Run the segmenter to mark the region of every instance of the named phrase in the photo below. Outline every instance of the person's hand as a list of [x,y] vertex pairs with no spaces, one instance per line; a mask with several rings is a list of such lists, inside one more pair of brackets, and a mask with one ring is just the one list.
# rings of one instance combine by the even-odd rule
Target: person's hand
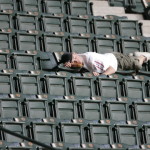
[[69,62],[67,62],[63,65],[66,67],[71,67],[71,63]]
[[99,76],[100,74],[97,72],[93,72],[94,77],[95,76]]

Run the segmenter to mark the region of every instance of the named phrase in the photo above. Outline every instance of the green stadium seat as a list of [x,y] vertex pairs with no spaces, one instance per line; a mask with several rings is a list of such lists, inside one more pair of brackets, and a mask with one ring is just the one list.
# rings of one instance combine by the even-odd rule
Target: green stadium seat
[[10,55],[10,51],[8,50],[1,50],[0,53],[0,70],[6,69],[10,69],[11,68]]
[[6,97],[4,96],[9,97],[10,94],[15,94],[15,87],[13,87],[13,83],[12,74],[10,73],[0,73],[0,94],[2,97]]
[[64,121],[62,120],[66,120],[77,119],[78,117],[77,104],[77,100],[59,100],[55,99],[55,101],[54,99],[51,105],[51,106],[55,109],[51,110],[52,115],[51,113],[52,116],[50,117],[56,117],[58,119]]
[[105,115],[106,119],[107,119],[117,122],[125,122],[129,120],[128,106],[126,102],[118,102],[106,101],[104,105],[105,111]]
[[31,129],[33,137],[31,137],[35,140],[43,143],[49,145],[57,142],[56,140],[61,137],[57,137],[58,134],[56,132],[56,125],[54,123],[48,122],[44,123],[46,122],[32,122],[31,125]]
[[43,14],[41,17],[41,30],[45,32],[63,32],[65,31],[64,22],[64,18],[63,14],[61,15],[57,15]]
[[149,114],[150,110],[150,103],[146,102],[135,102],[131,105],[132,111],[131,111],[133,119],[134,120],[136,120],[143,123],[148,122],[150,122],[150,118]]
[[41,50],[45,52],[57,52],[66,51],[67,48],[65,47],[67,47],[66,42],[66,37],[64,32],[63,34],[63,32],[59,34],[60,33],[55,32],[53,33],[44,33],[41,38],[41,43],[42,47],[41,45]]
[[65,19],[67,26],[67,31],[71,33],[81,33],[79,34],[84,33],[90,33],[90,27],[89,20],[90,20],[89,16],[80,16],[78,17],[68,16],[66,20]]
[[92,32],[97,35],[107,35],[116,34],[115,27],[116,29],[115,25],[115,21],[114,18],[108,18],[104,19],[106,18],[100,16],[96,17],[98,16],[94,17],[93,18],[93,19],[91,23],[92,25]]
[[84,138],[83,131],[83,124],[81,123],[69,123],[61,122],[60,124],[62,137],[63,141],[63,142],[65,145],[65,147],[80,148],[81,148],[81,144],[84,143],[83,138]]
[[16,80],[17,83],[15,84],[19,85],[18,89],[17,89],[19,93],[21,93],[25,95],[35,95],[37,96],[41,94],[41,90],[39,80],[40,82],[40,79],[38,75],[39,74],[34,74],[28,73],[24,74],[26,73],[22,74],[24,73],[17,73],[16,78],[17,82]]
[[34,15],[35,14],[20,13],[16,13],[15,16],[15,28],[18,30],[33,31],[38,30],[39,28],[38,22],[38,18],[36,14]]
[[41,0],[19,0],[17,1],[18,9],[19,11],[34,12],[36,14],[40,12],[41,12],[40,1]]
[[141,35],[140,28],[139,24],[137,20],[118,20],[117,23],[118,26],[117,27],[118,29],[117,34],[123,36],[129,36],[127,37],[132,36],[137,36]]
[[132,38],[134,39],[128,38],[121,38],[121,45],[122,53],[126,54],[133,53],[138,51],[139,52],[144,52],[143,42],[142,37],[141,39],[140,37],[136,39]]
[[64,0],[42,0],[42,6],[43,12],[53,14],[53,13],[56,14],[61,14],[65,13],[65,9]]
[[115,101],[121,98],[120,95],[121,95],[120,93],[119,80],[116,78],[100,78],[102,77],[96,79],[98,80],[95,81],[96,87],[96,95],[100,96],[102,100],[115,100]]
[[150,126],[145,124],[145,125],[142,126],[141,140],[144,148],[146,149],[149,148],[150,142],[150,137],[149,139],[150,135]]
[[79,114],[80,118],[82,118],[88,121],[90,121],[99,122],[99,121],[104,119],[103,109],[102,104],[102,102],[95,100],[80,100],[80,103],[77,105],[79,105],[78,107],[82,109],[79,109]]
[[140,141],[139,143],[138,129],[137,125],[121,125],[117,124],[116,126],[115,124],[115,130],[116,136],[115,134],[114,138],[117,142],[115,143],[119,143],[123,145],[123,147],[134,149],[139,149],[139,147]]
[[1,118],[9,120],[7,119],[11,119],[23,116],[22,112],[21,103],[20,105],[20,100],[16,99],[1,99],[0,102]]
[[107,53],[117,52],[119,51],[118,48],[118,41],[116,36],[115,35],[111,36],[112,35],[108,36],[105,37],[103,36],[98,35],[100,36],[96,36],[94,37],[94,41],[95,51],[98,53],[102,53],[100,54]]
[[128,7],[129,6],[129,2],[125,0],[109,0],[109,1],[110,6],[121,7]]
[[68,89],[69,91],[67,84],[67,78],[66,76],[52,75],[48,75],[48,74],[43,78],[43,82],[45,83],[41,84],[44,86],[42,87],[43,93],[50,94],[48,95],[52,97],[65,98],[63,97],[68,96]]
[[37,51],[33,51],[35,52],[32,54],[29,53],[29,54],[25,52],[26,53],[20,52],[13,52],[12,54],[12,58],[13,68],[19,70],[27,70],[29,71],[34,70],[38,70],[38,68],[39,68],[37,64],[38,64],[37,61],[36,57]]
[[6,50],[11,49],[12,49],[12,38],[11,40],[12,36],[11,32],[1,32],[0,30],[0,49]]
[[70,81],[71,85],[71,89],[70,94],[73,95],[78,98],[87,99],[91,99],[95,97],[94,93],[94,89],[92,77],[76,77],[72,76]]
[[91,3],[89,3],[89,0],[68,0],[67,3],[67,14],[72,15],[77,15],[75,16],[80,15],[91,15],[92,14],[91,9]]
[[0,10],[12,10],[10,11],[16,10],[16,1],[12,0],[0,0],[0,6],[1,4]]
[[[2,122],[1,125],[5,128],[9,130],[14,132],[15,133],[20,134],[26,136],[27,136],[26,130],[25,126],[26,127],[24,122],[17,122],[13,121],[11,122]],[[17,146],[19,147],[21,142],[24,142],[23,139],[16,137],[7,133],[3,133],[4,135],[2,138],[1,136],[2,140],[3,140],[7,143],[13,144],[14,143],[17,148]]]
[[37,119],[37,118],[41,119],[50,117],[49,112],[48,104],[47,100],[41,99],[25,99],[23,103],[24,109],[25,113],[24,111],[25,116],[33,119]]
[[131,10],[133,13],[137,13],[141,14],[144,13],[145,5],[144,7],[143,0],[133,0],[133,8],[131,8]]
[[122,83],[122,87],[124,92],[124,96],[126,96],[130,102],[135,101],[143,101],[145,99],[144,90],[144,84],[143,80],[140,80],[136,79],[138,80],[132,79],[123,79],[124,81]]
[[87,142],[94,144],[94,148],[97,149],[97,148],[102,149],[111,149],[112,140],[112,136],[111,127],[109,124],[94,124],[90,123],[88,129],[89,127],[88,131],[89,129],[89,133],[87,137]]
[[14,49],[20,51],[28,51],[26,50],[32,51],[39,50],[39,44],[38,37],[39,39],[38,34],[39,33],[29,33],[18,31],[17,33],[16,31],[14,38],[13,36],[14,42]]
[[84,34],[78,35],[70,34],[68,39],[69,51],[78,53],[82,53],[89,52],[93,51],[94,48],[92,46],[91,39],[91,35],[89,34]]
[[11,28],[12,30],[13,27],[12,20],[13,22],[12,18],[12,14],[5,12],[0,12],[0,28],[3,29],[10,29]]

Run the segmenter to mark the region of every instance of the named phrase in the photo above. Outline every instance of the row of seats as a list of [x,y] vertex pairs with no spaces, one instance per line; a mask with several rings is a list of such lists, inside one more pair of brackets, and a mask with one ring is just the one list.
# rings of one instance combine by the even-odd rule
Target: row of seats
[[136,51],[144,52],[150,52],[150,39],[145,37],[145,38],[141,36],[136,36],[128,37],[113,35],[103,35],[81,34],[71,34],[67,32],[41,33],[43,34],[37,33],[28,33],[24,31],[18,31],[14,32],[0,32],[0,50],[13,49],[18,51],[33,50],[49,52],[57,52],[64,51],[82,53],[87,52],[94,51],[98,53],[117,52],[120,52],[125,54],[132,53]]
[[145,6],[144,5],[143,0],[109,0],[110,7],[111,6],[120,7],[124,7],[127,13],[144,13]]
[[95,78],[91,77],[75,76],[67,76],[64,74],[58,75],[52,74],[54,73],[48,74],[38,74],[41,72],[37,71],[36,71],[28,73],[26,72],[14,73],[10,71],[5,73],[0,73],[0,97],[3,98],[7,98],[12,97],[21,98],[21,96],[28,98],[35,98],[39,97],[43,98],[48,97],[53,98],[75,98],[88,99],[109,100],[107,99],[116,100],[114,101],[119,100],[125,101],[129,100],[129,102],[136,101],[147,101],[149,98],[150,94],[149,83],[149,74],[145,80],[128,78],[116,78],[100,77],[102,76]]
[[[82,149],[105,149],[107,150],[113,148],[120,149],[124,149],[128,148],[133,149],[138,149],[142,148],[145,149],[149,148],[149,141],[150,143],[149,135],[150,125],[144,125],[141,127],[136,126],[138,125],[130,125],[126,124],[122,125],[120,124],[116,124],[112,126],[111,125],[106,123],[100,124],[90,123],[86,125],[85,125],[81,123],[72,123],[62,122],[59,124],[54,124],[54,122],[32,122],[28,125],[23,122],[19,121],[17,122],[13,121],[11,122],[7,121],[5,122],[1,122],[1,125],[7,129],[8,129],[14,132],[14,133],[18,133],[24,135],[41,142],[56,148],[63,149],[63,148]],[[1,147],[5,145],[7,145],[7,147],[21,147],[20,144],[26,146],[31,147],[34,145],[32,144],[26,143],[26,142],[19,138],[10,135],[6,133],[1,132],[1,140],[5,140],[6,141],[2,143]]]
[[10,99],[1,99],[0,102],[0,111],[1,109],[0,120],[3,121],[12,121],[15,119],[21,119],[27,122],[31,120],[32,121],[41,121],[45,118],[47,121],[50,118],[56,121],[61,122],[70,122],[73,120],[77,122],[88,124],[86,123],[101,123],[103,122],[108,123],[113,125],[114,124],[118,123],[122,124],[126,124],[126,123],[139,125],[141,124],[145,124],[145,122],[150,122],[150,115],[149,117],[150,109],[150,102],[141,102],[135,101],[129,104],[128,102],[124,101],[114,101],[109,99],[104,102],[105,101],[95,100],[91,100],[85,99],[87,100],[67,99],[57,99],[49,100],[42,98],[44,99],[29,99],[31,98],[23,99],[12,98]]
[[[18,51],[6,49],[1,50],[0,53],[0,70],[16,70],[29,71],[40,70],[44,71],[46,66],[44,65],[48,65],[48,59],[50,58],[45,58],[45,62],[44,60],[41,60],[42,52],[34,50],[28,50],[28,49],[30,46],[29,44],[23,48],[27,49],[27,50]],[[116,52],[115,50],[117,46],[116,40],[112,39],[104,38],[98,38],[96,43],[95,44],[95,48],[97,45],[98,47],[97,51],[98,50],[100,50],[99,53],[104,53],[106,48],[108,51],[106,52]],[[73,46],[73,44],[71,41],[72,48],[74,49],[70,52],[80,52],[82,51],[77,51],[77,49],[79,46],[80,42],[87,40],[82,38],[82,41],[79,37],[79,39],[74,39],[72,36],[72,40],[74,43],[75,41],[77,45]],[[122,38],[122,46],[125,46],[125,44],[137,46],[136,43],[137,45],[139,41],[134,41],[130,40],[125,41],[124,42]],[[54,50],[54,53],[50,53],[54,59],[54,66],[56,65],[57,67],[57,60],[58,62],[60,58],[57,58],[56,55],[61,53],[57,51],[55,52]],[[149,61],[143,65],[142,71],[150,71],[150,61]],[[127,46],[127,48],[124,47],[124,54],[127,54],[125,53],[127,50],[131,50],[131,51],[128,51],[128,53],[131,52],[135,52],[133,50],[137,51],[142,51],[144,50],[134,49],[132,50],[131,49],[131,48]],[[81,48],[82,46],[82,50],[84,50],[83,47],[87,48],[88,50],[82,52],[89,52],[90,46],[90,44],[88,48],[88,46],[86,42],[85,45],[80,45]],[[54,43],[51,43],[48,47],[54,46],[54,48],[58,46],[58,44],[57,42],[55,46]],[[20,47],[23,47],[24,43],[25,42],[20,42]],[[30,40],[29,43],[34,44]],[[98,46],[98,43],[103,45],[100,45]],[[53,40],[52,38],[51,36],[51,40]],[[77,43],[78,41],[79,43],[78,45]],[[50,69],[52,68],[48,68],[46,69]],[[141,48],[141,47],[142,46],[138,47]],[[52,51],[47,51],[50,52]]]
[[66,14],[64,13],[71,15],[88,15],[92,14],[91,7],[91,2],[90,4],[88,0],[29,0],[31,1],[27,0],[1,0],[0,2],[1,8],[0,6],[0,10],[8,12],[18,11],[25,12],[33,12],[38,13],[42,12],[44,13],[61,14]]
[[129,20],[125,17],[121,17],[113,16],[109,15],[104,17],[100,16],[91,16],[87,15],[71,16],[72,15],[66,16],[62,15],[58,14],[59,15],[48,14],[44,14],[44,13],[40,15],[36,14],[21,13],[15,13],[9,14],[11,13],[5,13],[1,12],[0,14],[1,14],[0,18],[1,22],[0,23],[1,29],[6,29],[8,30],[10,28],[18,30],[24,30],[26,31],[33,30],[37,32],[41,30],[45,32],[61,32],[80,33],[89,33],[106,35],[115,34],[123,36],[133,36],[142,35],[141,27],[143,25],[137,22],[139,21],[133,20]]

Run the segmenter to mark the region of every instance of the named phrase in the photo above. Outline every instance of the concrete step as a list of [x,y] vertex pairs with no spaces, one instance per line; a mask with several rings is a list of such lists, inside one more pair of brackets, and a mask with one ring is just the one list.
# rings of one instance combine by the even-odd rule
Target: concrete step
[[93,15],[96,16],[111,15],[118,15],[125,14],[125,11],[123,7],[99,7],[97,4],[96,6],[94,2],[93,9]]
[[128,13],[122,15],[126,16],[129,20],[143,20],[144,19],[142,14],[126,14]]

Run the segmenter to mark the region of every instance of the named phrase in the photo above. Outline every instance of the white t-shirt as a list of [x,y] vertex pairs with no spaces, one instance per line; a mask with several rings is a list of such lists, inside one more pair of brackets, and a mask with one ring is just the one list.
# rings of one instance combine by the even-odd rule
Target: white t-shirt
[[115,71],[117,71],[117,67],[118,65],[116,57],[115,58],[114,54],[110,53],[101,54],[94,52],[85,52],[87,53],[80,54],[78,55],[82,57],[84,65],[83,68],[84,68],[91,72],[95,72],[102,73],[107,70],[107,68],[111,66],[112,67],[113,67]]

